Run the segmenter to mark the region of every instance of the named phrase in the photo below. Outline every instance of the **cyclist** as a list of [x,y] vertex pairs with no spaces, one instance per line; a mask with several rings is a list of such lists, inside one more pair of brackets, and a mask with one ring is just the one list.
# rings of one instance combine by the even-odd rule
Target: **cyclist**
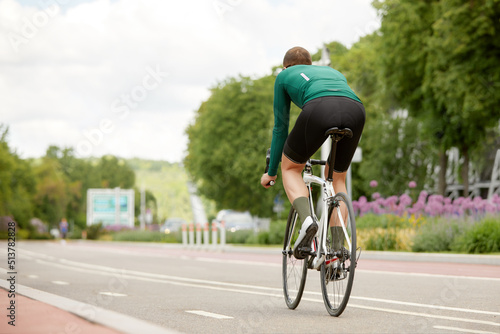
[[[288,198],[297,212],[302,223],[299,235],[294,246],[294,255],[298,258],[305,258],[297,249],[305,246],[309,246],[319,227],[313,219],[308,199],[308,192],[301,175],[306,162],[321,146],[328,137],[324,133],[330,128],[335,127],[352,129],[353,138],[344,138],[338,143],[333,175],[333,186],[336,192],[346,192],[346,173],[358,144],[365,123],[365,110],[361,101],[348,85],[345,76],[331,67],[312,65],[312,60],[308,51],[301,47],[294,47],[286,52],[283,61],[283,69],[276,78],[274,88],[274,125],[271,146],[270,162],[268,172],[262,175],[261,184],[266,188],[271,187],[270,182],[276,180],[278,167],[280,160],[284,187]],[[288,134],[290,107],[291,101],[302,109],[290,134]],[[331,229],[342,228],[339,226],[332,226]],[[327,165],[324,173],[328,173]]]

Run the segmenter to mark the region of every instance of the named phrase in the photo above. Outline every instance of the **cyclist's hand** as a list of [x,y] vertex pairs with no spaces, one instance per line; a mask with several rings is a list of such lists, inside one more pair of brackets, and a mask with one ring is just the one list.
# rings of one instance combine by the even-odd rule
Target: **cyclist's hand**
[[[277,177],[278,176],[270,176],[266,173],[262,175],[261,180],[261,185],[266,189],[274,185],[275,181]],[[271,183],[272,181],[272,185]]]

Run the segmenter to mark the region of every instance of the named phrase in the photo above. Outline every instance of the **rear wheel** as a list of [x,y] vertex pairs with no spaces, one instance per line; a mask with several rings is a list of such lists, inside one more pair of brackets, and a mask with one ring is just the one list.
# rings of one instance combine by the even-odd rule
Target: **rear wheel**
[[298,259],[293,256],[293,246],[299,234],[301,224],[295,209],[292,207],[289,214],[287,222],[284,241],[283,254],[282,275],[283,273],[283,290],[286,304],[291,309],[295,309],[300,302],[303,292],[307,274],[308,255],[305,259]]
[[356,264],[356,235],[354,211],[349,197],[343,193],[337,193],[329,205],[329,217],[335,217],[336,221],[344,220],[342,213],[341,207],[348,209],[344,210],[344,217],[347,211],[347,219],[344,223],[347,236],[341,228],[327,228],[326,243],[327,252],[325,260],[321,266],[321,285],[323,297],[326,308],[330,315],[335,316],[339,316],[344,310],[349,299],[353,283]]

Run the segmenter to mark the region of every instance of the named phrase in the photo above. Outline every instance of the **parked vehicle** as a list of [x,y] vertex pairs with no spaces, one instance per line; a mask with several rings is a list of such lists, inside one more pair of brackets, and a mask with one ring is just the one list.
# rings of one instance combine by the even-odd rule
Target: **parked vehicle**
[[181,228],[183,224],[187,224],[185,220],[181,218],[168,218],[160,228],[160,232],[163,233],[168,234],[174,232],[178,232]]
[[239,230],[256,230],[256,225],[254,220],[249,212],[241,212],[230,210],[221,210],[217,215],[216,219],[214,221],[219,227],[224,222],[225,229],[229,232],[235,232]]

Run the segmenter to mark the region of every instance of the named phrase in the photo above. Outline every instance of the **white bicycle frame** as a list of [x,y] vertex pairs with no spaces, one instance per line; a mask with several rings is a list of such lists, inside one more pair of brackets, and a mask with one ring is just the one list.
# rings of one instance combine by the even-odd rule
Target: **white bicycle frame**
[[[316,255],[313,261],[313,268],[318,269],[325,260],[327,250],[326,243],[327,229],[329,225],[328,208],[327,203],[335,194],[332,182],[323,179],[314,175],[307,171],[304,171],[303,175],[303,179],[307,187],[309,194],[309,202],[311,207],[311,211],[317,220],[313,206],[311,188],[311,184],[315,184],[320,185],[323,191],[322,215],[319,224],[316,236],[318,241],[318,246],[316,250]],[[341,226],[348,244],[349,250],[351,250],[352,246],[346,229],[346,225],[339,209],[338,211],[338,215]]]

